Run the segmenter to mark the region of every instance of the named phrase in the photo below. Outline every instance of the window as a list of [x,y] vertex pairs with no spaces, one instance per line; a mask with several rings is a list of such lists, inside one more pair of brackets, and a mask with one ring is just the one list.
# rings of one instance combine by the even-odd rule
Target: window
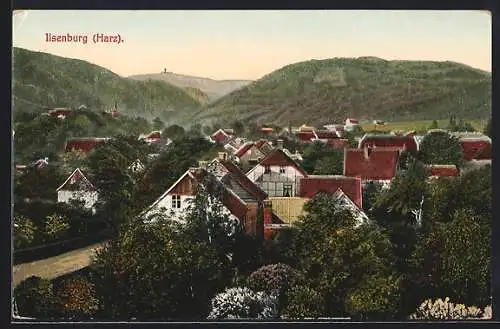
[[286,171],[286,167],[282,166],[280,166],[279,172],[281,173],[279,174],[284,174]]
[[287,197],[291,197],[292,195],[292,184],[284,184],[283,187],[283,196]]
[[266,173],[266,174],[270,173],[270,165],[269,167],[268,165],[264,167],[264,173]]
[[181,208],[181,200],[180,195],[172,195],[172,208]]

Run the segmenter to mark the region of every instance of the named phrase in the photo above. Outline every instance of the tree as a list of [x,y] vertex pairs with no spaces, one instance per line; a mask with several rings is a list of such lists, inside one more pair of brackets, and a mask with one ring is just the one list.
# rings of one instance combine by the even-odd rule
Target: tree
[[312,174],[325,175],[342,174],[343,170],[343,154],[341,150],[335,149],[324,143],[320,142],[315,142],[305,147],[302,153],[303,160],[301,164],[305,171]]
[[[299,263],[298,268],[302,271],[309,286],[318,292],[323,297],[324,311],[323,316],[351,316],[350,310],[346,308],[346,298],[358,289],[363,282],[367,282],[375,278],[386,277],[396,281],[397,277],[391,267],[393,260],[390,241],[377,227],[371,224],[363,224],[358,227],[351,211],[342,207],[335,199],[327,195],[320,194],[311,199],[304,208],[307,214],[298,221],[297,226],[300,232],[294,242]],[[371,318],[391,318],[396,312],[395,308],[390,312],[386,311],[395,301],[382,300],[377,311],[370,312]]]
[[456,131],[457,125],[456,120],[456,116],[452,114],[450,117],[449,122],[449,123],[446,129],[450,131]]
[[158,130],[160,131],[164,129],[165,128],[165,124],[159,117],[155,117],[152,123],[152,126],[154,130]]
[[431,124],[428,129],[430,130],[433,129],[437,129],[439,128],[437,120],[433,120]]
[[162,134],[162,138],[169,138],[174,141],[184,138],[186,133],[185,132],[184,128],[178,125],[170,125],[163,130]]
[[64,280],[56,290],[56,295],[63,311],[65,317],[78,320],[87,319],[94,315],[97,311],[99,306],[99,300],[96,298],[94,285],[86,279],[77,277]]
[[58,314],[57,302],[53,292],[53,287],[50,281],[35,276],[31,276],[18,284],[14,289],[14,297],[16,301],[19,312],[22,316],[33,317],[39,319],[50,319]]
[[451,164],[459,166],[462,164],[463,160],[462,148],[460,143],[457,138],[451,135],[447,132],[438,131],[427,134],[423,139],[420,145],[419,156],[420,160],[427,164]]
[[13,229],[14,249],[20,249],[30,247],[36,237],[37,232],[37,228],[32,220],[26,217],[19,214],[14,214],[13,219]]
[[484,129],[484,134],[491,138],[492,136],[492,122],[491,118],[489,119],[488,119],[487,123]]
[[236,120],[236,122],[235,120],[231,126],[234,131],[234,132],[237,136],[241,136],[245,132],[245,128],[244,124],[240,121]]
[[44,230],[43,234],[46,241],[52,241],[59,240],[64,237],[67,233],[70,227],[68,219],[65,217],[57,214],[53,214],[46,217],[44,225]]

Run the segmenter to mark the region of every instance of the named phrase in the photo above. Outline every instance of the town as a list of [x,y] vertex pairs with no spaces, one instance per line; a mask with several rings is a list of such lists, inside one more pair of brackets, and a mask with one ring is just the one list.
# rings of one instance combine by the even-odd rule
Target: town
[[[21,262],[33,261],[33,255],[22,251],[94,234],[92,242],[106,241],[94,260],[71,268],[58,275],[27,273],[18,279],[16,303],[17,314],[37,318],[69,316],[74,319],[115,318],[130,320],[148,317],[168,319],[191,318],[225,319],[232,314],[231,298],[239,295],[258,304],[255,314],[241,314],[240,318],[286,318],[404,319],[421,317],[429,300],[442,291],[480,306],[462,313],[464,318],[479,318],[487,316],[490,300],[489,282],[478,283],[474,266],[464,275],[466,282],[443,283],[427,258],[438,249],[433,244],[438,238],[449,244],[451,254],[464,248],[449,241],[442,228],[456,220],[478,226],[478,233],[460,233],[461,227],[449,226],[454,239],[468,239],[472,249],[480,231],[491,222],[491,167],[492,145],[488,130],[476,133],[469,123],[451,117],[447,126],[439,129],[436,121],[425,131],[376,131],[389,123],[379,120],[347,118],[344,123],[313,127],[308,125],[266,126],[250,129],[240,122],[227,126],[202,127],[196,124],[189,129],[155,120],[155,130],[132,135],[84,136],[67,138],[56,154],[41,154],[39,160],[15,165],[14,245]],[[47,127],[68,124],[82,118],[98,118],[119,126],[127,117],[121,114],[116,103],[113,109],[99,112],[82,107],[78,109],[54,108],[27,120]],[[62,289],[64,308],[40,290],[36,298],[26,295],[33,285],[47,287],[47,281],[83,269],[94,273],[89,277],[68,279],[84,296],[74,296]],[[118,286],[126,282],[151,287],[160,284],[153,293],[131,290],[134,296],[129,302]],[[176,297],[185,288],[190,291],[188,300],[162,297],[162,290]],[[190,279],[174,287],[180,278],[167,271],[188,271]],[[456,271],[461,267],[451,259],[440,259],[448,271]],[[430,290],[428,282],[411,279],[414,274],[427,277],[438,287]],[[474,265],[486,269],[489,260],[479,257]],[[175,241],[179,243],[163,256],[160,250]],[[174,306],[169,310],[154,307],[152,303]],[[26,137],[18,130],[13,132],[14,140]],[[409,297],[406,292],[417,287],[422,290]],[[124,264],[116,263],[120,257],[130,257]],[[375,127],[374,131],[364,131],[363,124]],[[212,286],[207,292],[198,285]],[[168,238],[157,235],[164,229]],[[179,256],[179,263],[167,259]],[[463,257],[460,252],[447,257]],[[146,303],[134,298],[148,298]],[[184,308],[194,302],[192,310]],[[198,271],[207,271],[201,278]]]

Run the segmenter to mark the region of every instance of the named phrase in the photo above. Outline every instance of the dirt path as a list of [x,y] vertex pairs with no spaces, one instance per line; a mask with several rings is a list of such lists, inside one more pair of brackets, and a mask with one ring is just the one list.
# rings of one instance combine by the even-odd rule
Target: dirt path
[[78,270],[84,268],[90,264],[91,257],[95,249],[101,245],[101,242],[87,247],[75,250],[56,256],[23,264],[15,265],[13,269],[13,286],[15,286],[23,280],[31,276],[37,276],[48,279],[52,279]]

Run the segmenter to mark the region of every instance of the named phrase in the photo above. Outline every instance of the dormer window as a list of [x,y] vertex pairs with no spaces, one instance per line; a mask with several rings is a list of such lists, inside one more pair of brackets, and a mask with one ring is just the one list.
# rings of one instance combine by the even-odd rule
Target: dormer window
[[285,174],[286,170],[286,167],[282,166],[280,166],[279,170],[280,174]]

